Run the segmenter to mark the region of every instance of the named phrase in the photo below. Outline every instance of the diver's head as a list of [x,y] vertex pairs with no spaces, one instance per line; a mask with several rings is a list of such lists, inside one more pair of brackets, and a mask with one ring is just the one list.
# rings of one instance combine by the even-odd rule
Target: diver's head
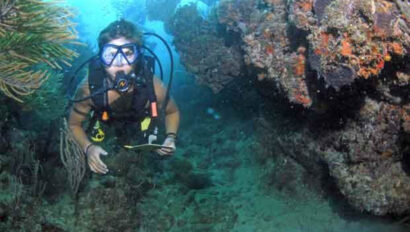
[[98,39],[98,43],[100,51],[100,56],[101,60],[104,65],[107,72],[111,77],[115,77],[116,74],[121,71],[128,75],[132,71],[140,55],[140,48],[142,44],[142,34],[137,29],[135,25],[123,19],[112,23],[101,32]]

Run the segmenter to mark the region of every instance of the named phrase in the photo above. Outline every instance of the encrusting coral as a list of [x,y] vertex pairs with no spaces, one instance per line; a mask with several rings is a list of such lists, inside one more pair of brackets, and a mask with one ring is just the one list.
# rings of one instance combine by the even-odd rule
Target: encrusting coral
[[[249,79],[263,82],[264,88],[269,88],[274,96],[282,95],[293,105],[301,105],[303,111],[329,118],[329,122],[321,121],[319,123],[332,126],[323,130],[323,134],[310,143],[320,147],[320,151],[313,151],[329,168],[330,174],[335,180],[342,193],[355,208],[379,215],[394,214],[403,214],[410,207],[409,188],[402,184],[409,181],[406,172],[400,164],[404,158],[403,154],[408,146],[404,141],[410,132],[410,116],[409,105],[410,70],[408,66],[410,46],[409,21],[410,8],[406,1],[368,0],[221,0],[215,9],[216,21],[199,17],[200,24],[183,14],[177,14],[172,21],[190,22],[192,30],[173,30],[176,46],[188,71],[192,72],[209,87],[221,90],[226,86],[222,73],[224,68],[238,72],[245,69]],[[298,146],[297,142],[284,140],[285,146]],[[231,75],[226,83],[235,81],[235,75]],[[229,60],[229,66],[222,66],[224,59]],[[321,133],[319,128],[315,127],[312,133]],[[309,123],[315,122],[315,118],[308,118]],[[313,162],[302,158],[300,162]],[[235,41],[226,35],[234,35]],[[233,50],[239,55],[231,56]],[[392,179],[388,184],[383,182],[388,179]],[[180,28],[187,28],[182,24],[178,24]],[[190,15],[196,10],[193,6]],[[208,55],[213,61],[205,59]]]
[[333,82],[328,76],[327,73],[333,72],[331,67],[344,66],[351,68],[350,84],[355,78],[362,78],[366,79],[370,77],[379,75],[385,66],[386,62],[390,62],[393,56],[397,56],[401,57],[405,55],[406,38],[409,35],[402,31],[399,26],[402,18],[398,8],[390,2],[386,1],[365,1],[350,0],[346,1],[333,1],[324,7],[323,19],[316,24],[307,25],[299,20],[298,24],[300,28],[307,28],[312,33],[308,38],[312,48],[312,55],[319,57],[320,62],[313,65],[313,68],[322,74],[328,84],[338,89],[343,86]]
[[[369,1],[350,0],[346,1],[336,0],[276,0],[272,1],[252,0],[222,0],[215,9],[217,22],[198,16],[202,20],[201,24],[196,24],[200,30],[196,36],[188,31],[172,31],[176,37],[176,45],[183,57],[188,56],[196,45],[199,54],[206,54],[211,50],[218,54],[217,43],[209,46],[197,46],[199,36],[202,44],[210,44],[218,38],[230,33],[241,40],[243,59],[234,56],[229,65],[243,69],[242,59],[247,67],[254,67],[258,72],[257,77],[258,81],[267,80],[272,81],[290,102],[309,108],[314,102],[316,93],[311,91],[306,79],[312,79],[311,83],[316,83],[323,79],[327,87],[331,87],[339,91],[342,87],[351,85],[356,79],[365,79],[376,78],[381,75],[385,67],[407,58],[410,45],[410,38],[408,24],[408,5],[400,1],[373,0]],[[205,68],[206,64],[187,60],[186,66],[200,77],[210,70],[221,72],[219,64],[215,69]],[[226,84],[218,84],[229,82],[227,78],[214,78],[219,75],[208,75],[208,78],[200,78],[201,82],[219,91]],[[187,14],[177,14],[172,21],[176,22],[181,21]],[[215,23],[219,29],[225,29],[227,34],[215,33]],[[221,49],[227,47],[219,43],[221,53],[231,54]],[[192,15],[196,11],[193,5]],[[317,73],[308,73],[311,69]],[[211,30],[204,30],[204,28],[214,28]],[[403,73],[402,69],[396,72]],[[235,53],[241,53],[235,49]],[[184,21],[195,22],[191,20]]]
[[234,44],[230,46],[226,46],[226,42],[219,34],[213,18],[207,20],[202,18],[198,13],[195,5],[188,5],[177,10],[174,16],[168,25],[169,30],[174,34],[179,35],[173,40],[180,55],[180,61],[184,64],[188,71],[196,75],[196,79],[197,83],[210,87],[215,94],[220,91],[233,80],[237,77],[241,75],[241,70],[243,66],[242,56],[240,46]]

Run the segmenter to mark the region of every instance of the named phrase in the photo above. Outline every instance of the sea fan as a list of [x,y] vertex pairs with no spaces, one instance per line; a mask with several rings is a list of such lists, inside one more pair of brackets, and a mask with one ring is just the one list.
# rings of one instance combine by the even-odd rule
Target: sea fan
[[62,69],[63,65],[70,66],[70,61],[78,54],[72,50],[65,47],[65,44],[76,43],[77,33],[74,28],[74,24],[70,20],[73,15],[70,10],[54,2],[45,2],[37,0],[5,0],[0,3],[0,90],[6,95],[22,103],[22,99],[18,96],[31,94],[45,82],[50,76],[50,71]]

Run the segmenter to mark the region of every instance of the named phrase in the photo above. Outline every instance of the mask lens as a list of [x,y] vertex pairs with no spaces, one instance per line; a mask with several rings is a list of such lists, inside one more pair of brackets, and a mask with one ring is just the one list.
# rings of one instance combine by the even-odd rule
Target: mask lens
[[106,44],[103,48],[101,55],[101,59],[104,64],[108,66],[113,65],[111,64],[118,65],[125,65],[129,64],[129,65],[134,63],[138,57],[138,50],[136,45],[134,44],[127,44],[120,46],[115,45],[111,44]]
[[136,45],[132,44],[128,44],[130,45],[123,45],[122,48],[122,53],[130,64],[134,63],[137,57],[138,57],[138,53]]
[[111,65],[118,52],[118,47],[113,45],[108,44],[103,47],[103,50],[101,54],[101,58],[104,64],[107,65]]

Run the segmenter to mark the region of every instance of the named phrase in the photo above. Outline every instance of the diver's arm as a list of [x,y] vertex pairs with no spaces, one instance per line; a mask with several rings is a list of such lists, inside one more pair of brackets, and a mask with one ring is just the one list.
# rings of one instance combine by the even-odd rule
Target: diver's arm
[[[82,127],[82,123],[86,120],[86,115],[90,112],[91,108],[91,98],[83,101],[74,103],[72,107],[69,115],[68,124],[71,131],[75,139],[78,143],[84,152],[91,143],[88,138],[83,128]],[[83,82],[75,95],[76,100],[89,95],[88,82]]]
[[[168,104],[165,110],[165,115],[166,113],[165,119],[166,133],[168,134],[173,133],[176,135],[178,131],[180,120],[180,113],[178,108],[174,100],[170,97],[168,103]],[[163,85],[160,79],[154,77],[154,87],[157,98],[159,108],[162,108],[165,103],[166,92],[166,88]]]
[[170,99],[168,106],[166,110],[166,117],[165,121],[166,125],[166,133],[168,134],[174,133],[176,137],[176,133],[177,135],[180,119],[180,114],[178,109],[173,99]]
[[[108,170],[107,166],[104,164],[100,158],[100,155],[107,155],[108,153],[104,149],[97,145],[92,144],[89,140],[85,132],[82,127],[82,123],[86,118],[91,109],[92,103],[91,99],[87,99],[73,104],[69,117],[69,127],[72,132],[74,137],[81,147],[87,158],[88,165],[93,172],[103,174],[107,174]],[[90,95],[88,86],[88,82],[85,81],[78,90],[76,94],[76,99],[83,98]]]

